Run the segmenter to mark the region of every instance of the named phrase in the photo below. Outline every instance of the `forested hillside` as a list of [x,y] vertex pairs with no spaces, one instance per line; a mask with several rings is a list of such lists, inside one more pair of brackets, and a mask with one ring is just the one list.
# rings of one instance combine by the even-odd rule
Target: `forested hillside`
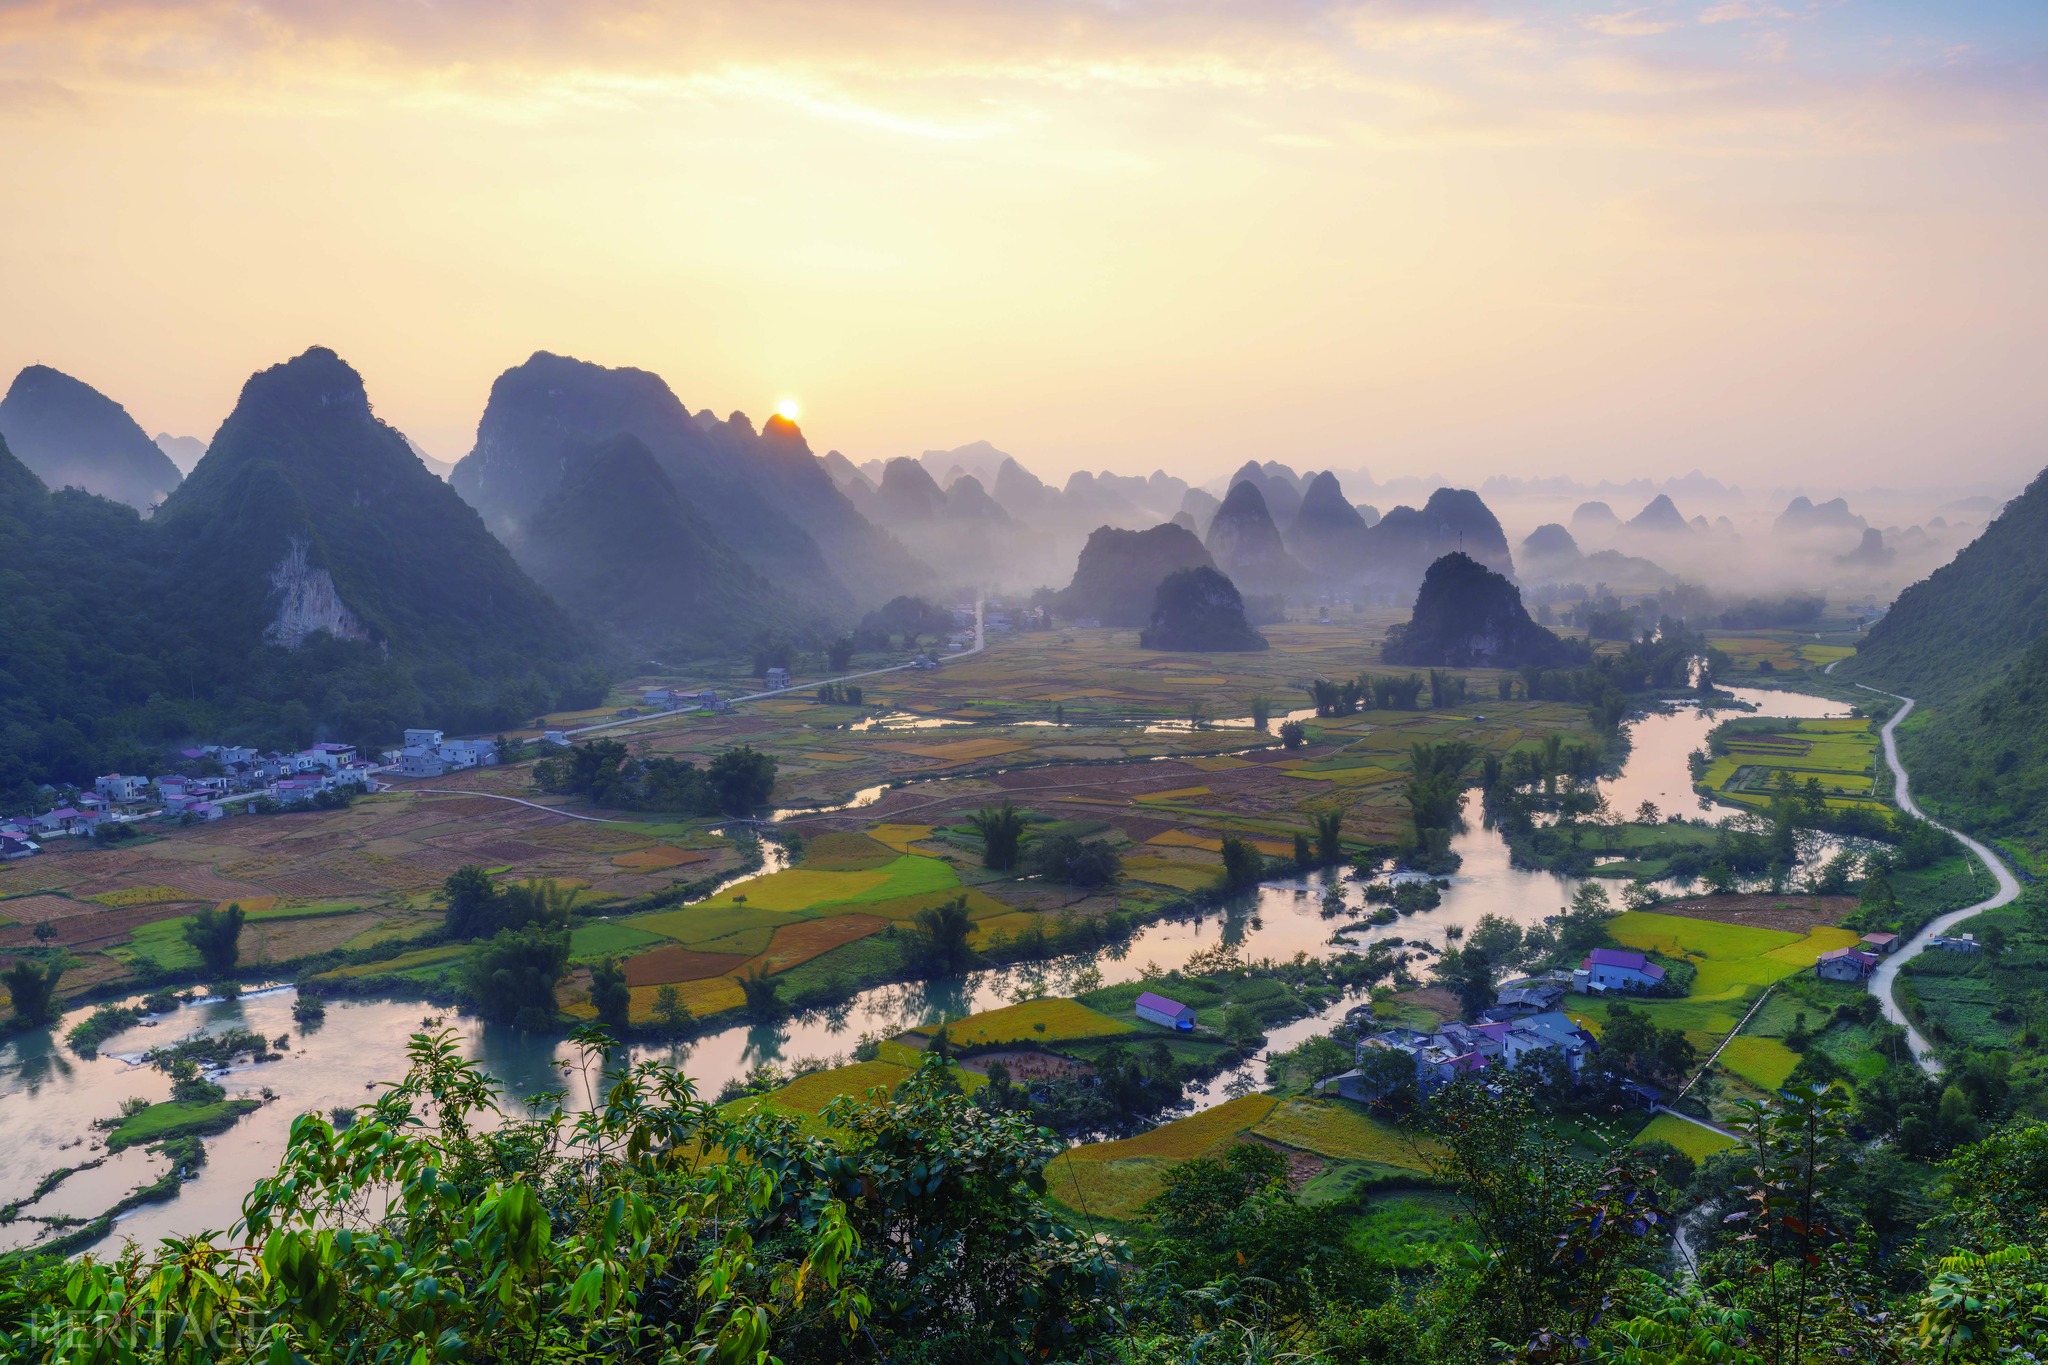
[[373,417],[360,378],[332,352],[317,348],[253,377],[199,466],[147,523],[129,508],[72,490],[50,493],[10,454],[1,470],[0,635],[9,685],[0,689],[0,791],[15,810],[35,805],[35,782],[77,783],[116,767],[147,768],[163,743],[193,737],[282,747],[326,737],[369,743],[394,741],[405,726],[432,725],[460,732],[516,726],[556,704],[595,702],[606,680],[590,663],[589,640],[524,573],[452,490],[423,467],[399,434]]
[[1977,834],[2016,841],[2037,857],[2048,847],[2048,472],[2043,473],[1956,559],[1904,593],[1839,673],[1883,689],[1913,696],[1922,705],[1900,730],[1901,753],[1914,777],[1914,792],[1940,816]]
[[1934,707],[1975,694],[2048,631],[2048,472],[2043,473],[1952,561],[1901,594],[1889,612],[1874,625],[1855,656],[1836,670],[1843,676],[1913,696]]

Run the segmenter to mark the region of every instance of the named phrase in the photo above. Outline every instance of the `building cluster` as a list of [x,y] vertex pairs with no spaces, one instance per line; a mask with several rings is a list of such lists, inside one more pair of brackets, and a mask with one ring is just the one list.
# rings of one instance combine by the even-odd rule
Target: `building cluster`
[[[1432,1033],[1400,1028],[1380,1031],[1358,1041],[1355,1068],[1321,1083],[1320,1088],[1356,1102],[1373,1102],[1411,1076],[1418,1093],[1427,1095],[1458,1078],[1498,1068],[1511,1068],[1554,1060],[1576,1079],[1599,1050],[1595,1038],[1563,1012],[1551,1009],[1537,1013],[1444,1024]],[[1365,1067],[1375,1053],[1400,1055],[1412,1064],[1412,1073],[1397,1068]]]
[[499,764],[500,752],[496,741],[483,739],[447,740],[440,729],[406,729],[402,747],[384,752],[385,763],[403,776],[415,778],[438,777],[449,772]]
[[1856,946],[1836,949],[1821,953],[1815,964],[1816,975],[1822,979],[1843,982],[1862,982],[1870,977],[1884,957],[1894,951],[1898,942],[1897,935],[1889,933],[1865,934]]
[[375,791],[375,766],[359,758],[354,745],[322,743],[292,753],[260,752],[248,746],[208,745],[181,750],[179,756],[192,766],[210,770],[201,775],[169,773],[153,777],[116,773],[96,777],[90,791],[81,790],[43,813],[0,821],[0,858],[21,858],[40,852],[41,841],[53,837],[90,835],[107,823],[157,816],[208,821],[223,818],[230,803],[264,796],[284,806],[312,802],[320,793],[346,789]]
[[[641,705],[666,711],[702,709],[712,711],[730,710],[730,705],[719,697],[715,690],[707,689],[688,691],[677,688],[648,688],[641,693]],[[787,686],[787,670],[782,671]]]

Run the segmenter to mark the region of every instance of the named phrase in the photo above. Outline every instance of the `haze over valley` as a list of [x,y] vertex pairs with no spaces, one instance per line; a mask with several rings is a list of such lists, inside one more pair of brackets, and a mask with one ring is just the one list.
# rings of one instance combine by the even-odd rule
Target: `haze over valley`
[[2048,429],[2043,16],[2028,5],[1839,3],[861,4],[202,5],[0,7],[0,611],[0,1359],[67,1365],[398,1362],[1469,1365],[1988,1365],[2048,1355]]

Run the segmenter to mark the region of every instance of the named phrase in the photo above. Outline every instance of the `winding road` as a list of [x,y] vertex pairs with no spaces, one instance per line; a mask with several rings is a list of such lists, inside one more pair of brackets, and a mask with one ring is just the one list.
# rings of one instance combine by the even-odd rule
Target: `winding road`
[[1911,798],[1908,773],[1899,758],[1895,735],[1897,727],[1914,708],[1916,700],[1856,683],[1857,687],[1904,703],[1881,729],[1884,756],[1894,776],[1897,805],[1904,811],[1952,834],[1992,872],[1997,888],[1991,897],[1935,918],[1895,952],[1881,961],[1868,984],[1887,1018],[1904,1027],[1915,1060],[1929,1076],[1941,1074],[1942,1066],[1930,1045],[1906,1017],[1894,999],[1895,984],[1903,964],[1927,949],[1929,941],[1982,912],[2008,904],[2019,895],[2020,883],[2004,861],[1986,845],[1927,816]]

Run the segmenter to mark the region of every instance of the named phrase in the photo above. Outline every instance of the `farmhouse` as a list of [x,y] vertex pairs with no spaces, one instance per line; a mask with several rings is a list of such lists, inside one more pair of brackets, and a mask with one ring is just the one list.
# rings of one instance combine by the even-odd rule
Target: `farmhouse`
[[[1412,1058],[1417,1086],[1425,1095],[1459,1077],[1499,1065],[1511,1068],[1557,1056],[1571,1075],[1578,1076],[1598,1046],[1594,1038],[1562,1012],[1548,1011],[1523,1018],[1468,1024],[1460,1022],[1447,1023],[1431,1036],[1404,1029],[1389,1030],[1361,1040],[1356,1055],[1362,1065],[1369,1049],[1394,1050]],[[1361,1067],[1323,1083],[1344,1098],[1365,1101],[1378,1099]]]
[[1497,992],[1495,1005],[1486,1012],[1488,1019],[1503,1019],[1540,1014],[1556,1010],[1561,1004],[1566,993],[1565,982],[1549,979],[1519,979],[1504,983]]
[[13,860],[28,857],[40,851],[40,845],[28,836],[27,830],[9,829],[0,829],[0,859]]
[[1898,935],[1886,932],[1873,932],[1862,936],[1861,942],[1867,950],[1883,955],[1887,955],[1895,951],[1898,941]]
[[1661,984],[1665,976],[1664,968],[1650,961],[1640,952],[1601,948],[1592,951],[1572,975],[1573,988],[1581,993],[1602,992],[1612,990],[1630,991],[1651,989]]
[[1974,953],[1981,950],[1981,945],[1976,939],[1973,933],[1966,933],[1956,936],[1932,936],[1928,941],[1929,946],[1953,952]]
[[94,784],[95,792],[109,802],[121,803],[142,800],[147,794],[148,781],[145,777],[115,773],[97,778]]
[[1822,953],[1815,963],[1816,975],[1821,979],[1844,982],[1859,982],[1867,979],[1878,964],[1879,954],[1850,948],[1841,948]]
[[1190,1031],[1196,1026],[1197,1012],[1191,1007],[1166,997],[1150,992],[1144,992],[1139,995],[1135,1003],[1135,1012],[1140,1019],[1181,1031]]
[[766,672],[764,681],[766,689],[772,691],[787,690],[791,685],[791,678],[790,671],[783,667],[771,667]]

